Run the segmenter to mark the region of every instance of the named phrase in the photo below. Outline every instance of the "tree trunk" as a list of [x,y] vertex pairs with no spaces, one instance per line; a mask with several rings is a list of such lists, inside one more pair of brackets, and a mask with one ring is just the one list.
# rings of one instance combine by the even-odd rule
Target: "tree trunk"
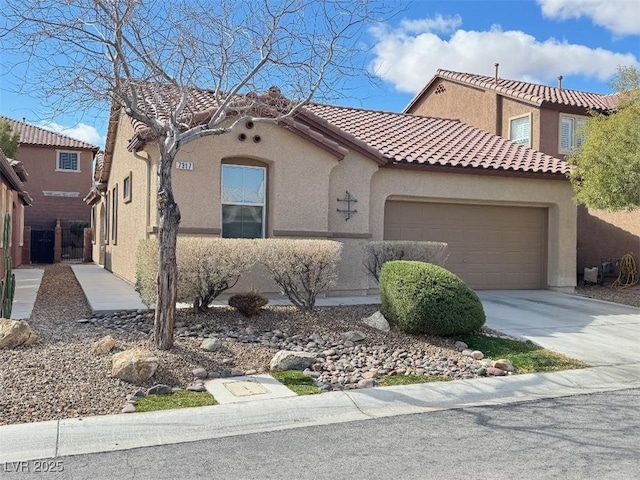
[[158,285],[154,329],[154,338],[156,347],[161,350],[169,350],[173,346],[177,290],[177,274],[176,247],[179,224],[181,219],[179,208],[174,199],[171,180],[171,170],[173,162],[173,157],[169,155],[163,142],[159,140],[160,158],[160,164],[158,168],[158,204],[159,218],[158,235],[159,239],[158,266]]

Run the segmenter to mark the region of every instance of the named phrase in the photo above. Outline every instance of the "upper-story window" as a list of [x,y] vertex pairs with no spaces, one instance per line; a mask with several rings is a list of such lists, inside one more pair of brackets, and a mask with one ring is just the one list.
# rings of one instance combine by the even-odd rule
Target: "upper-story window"
[[222,214],[222,238],[263,238],[265,230],[266,192],[265,188],[266,178],[266,168],[262,167],[224,164],[222,168],[221,202]]
[[56,170],[65,171],[73,171],[78,172],[80,171],[79,154],[78,152],[64,151],[57,151],[57,159]]
[[585,120],[584,118],[560,115],[559,150],[560,153],[572,153],[577,148],[581,146],[584,140],[584,136],[583,129]]
[[527,147],[531,147],[531,114],[527,114],[523,116],[511,118],[509,122],[509,139],[515,143]]

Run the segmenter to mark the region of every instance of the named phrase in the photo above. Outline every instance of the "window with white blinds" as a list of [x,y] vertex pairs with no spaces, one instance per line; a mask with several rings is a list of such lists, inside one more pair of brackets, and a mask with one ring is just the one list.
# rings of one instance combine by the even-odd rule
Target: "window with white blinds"
[[510,123],[509,140],[526,147],[531,147],[531,115],[529,114],[524,116],[510,119]]
[[582,145],[584,138],[583,128],[585,119],[581,118],[561,115],[560,120],[560,143],[559,147],[560,153],[570,153]]

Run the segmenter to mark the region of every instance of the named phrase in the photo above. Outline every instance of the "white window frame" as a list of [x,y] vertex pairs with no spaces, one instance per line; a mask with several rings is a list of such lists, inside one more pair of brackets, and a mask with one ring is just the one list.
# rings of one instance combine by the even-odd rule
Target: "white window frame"
[[[56,150],[56,167],[55,171],[64,172],[70,172],[81,173],[81,152],[77,151],[67,150]],[[61,168],[61,160],[60,158],[61,154],[75,154],[77,157],[77,169],[69,169]]]
[[[529,113],[512,117],[509,118],[509,129],[508,136],[509,140],[516,144],[524,146],[528,148],[532,148],[532,115],[530,111]],[[528,135],[525,143],[521,141],[512,139],[512,126],[513,122],[522,119],[527,117],[528,121]]]
[[[221,181],[220,186],[221,190],[220,205],[220,235],[222,238],[224,229],[223,220],[223,206],[226,205],[253,206],[258,206],[262,207],[261,232],[261,238],[265,238],[266,217],[267,201],[266,197],[267,193],[267,167],[247,165],[232,163],[225,163],[221,165]],[[252,203],[222,202],[222,194],[224,186],[224,171],[226,166],[231,167],[237,167],[262,171],[264,184],[264,194],[262,203]]]
[[[564,114],[560,114],[559,118],[558,135],[558,151],[562,154],[570,154],[574,152],[577,147],[581,145],[584,140],[584,134],[576,134],[576,129],[584,127],[584,123],[587,119],[586,117]],[[570,144],[569,148],[563,148],[562,134],[563,120],[571,120],[571,125]],[[582,126],[578,126],[578,122],[582,122]]]

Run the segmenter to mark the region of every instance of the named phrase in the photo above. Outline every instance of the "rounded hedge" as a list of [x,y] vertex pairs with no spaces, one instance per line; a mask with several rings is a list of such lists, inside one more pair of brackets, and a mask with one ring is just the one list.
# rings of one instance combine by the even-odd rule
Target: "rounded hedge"
[[477,295],[461,279],[451,272],[436,265],[415,261],[389,261],[382,266],[379,283],[383,312],[389,322],[407,333],[418,333],[442,336],[450,336],[474,332],[484,325],[486,319],[483,307]]

